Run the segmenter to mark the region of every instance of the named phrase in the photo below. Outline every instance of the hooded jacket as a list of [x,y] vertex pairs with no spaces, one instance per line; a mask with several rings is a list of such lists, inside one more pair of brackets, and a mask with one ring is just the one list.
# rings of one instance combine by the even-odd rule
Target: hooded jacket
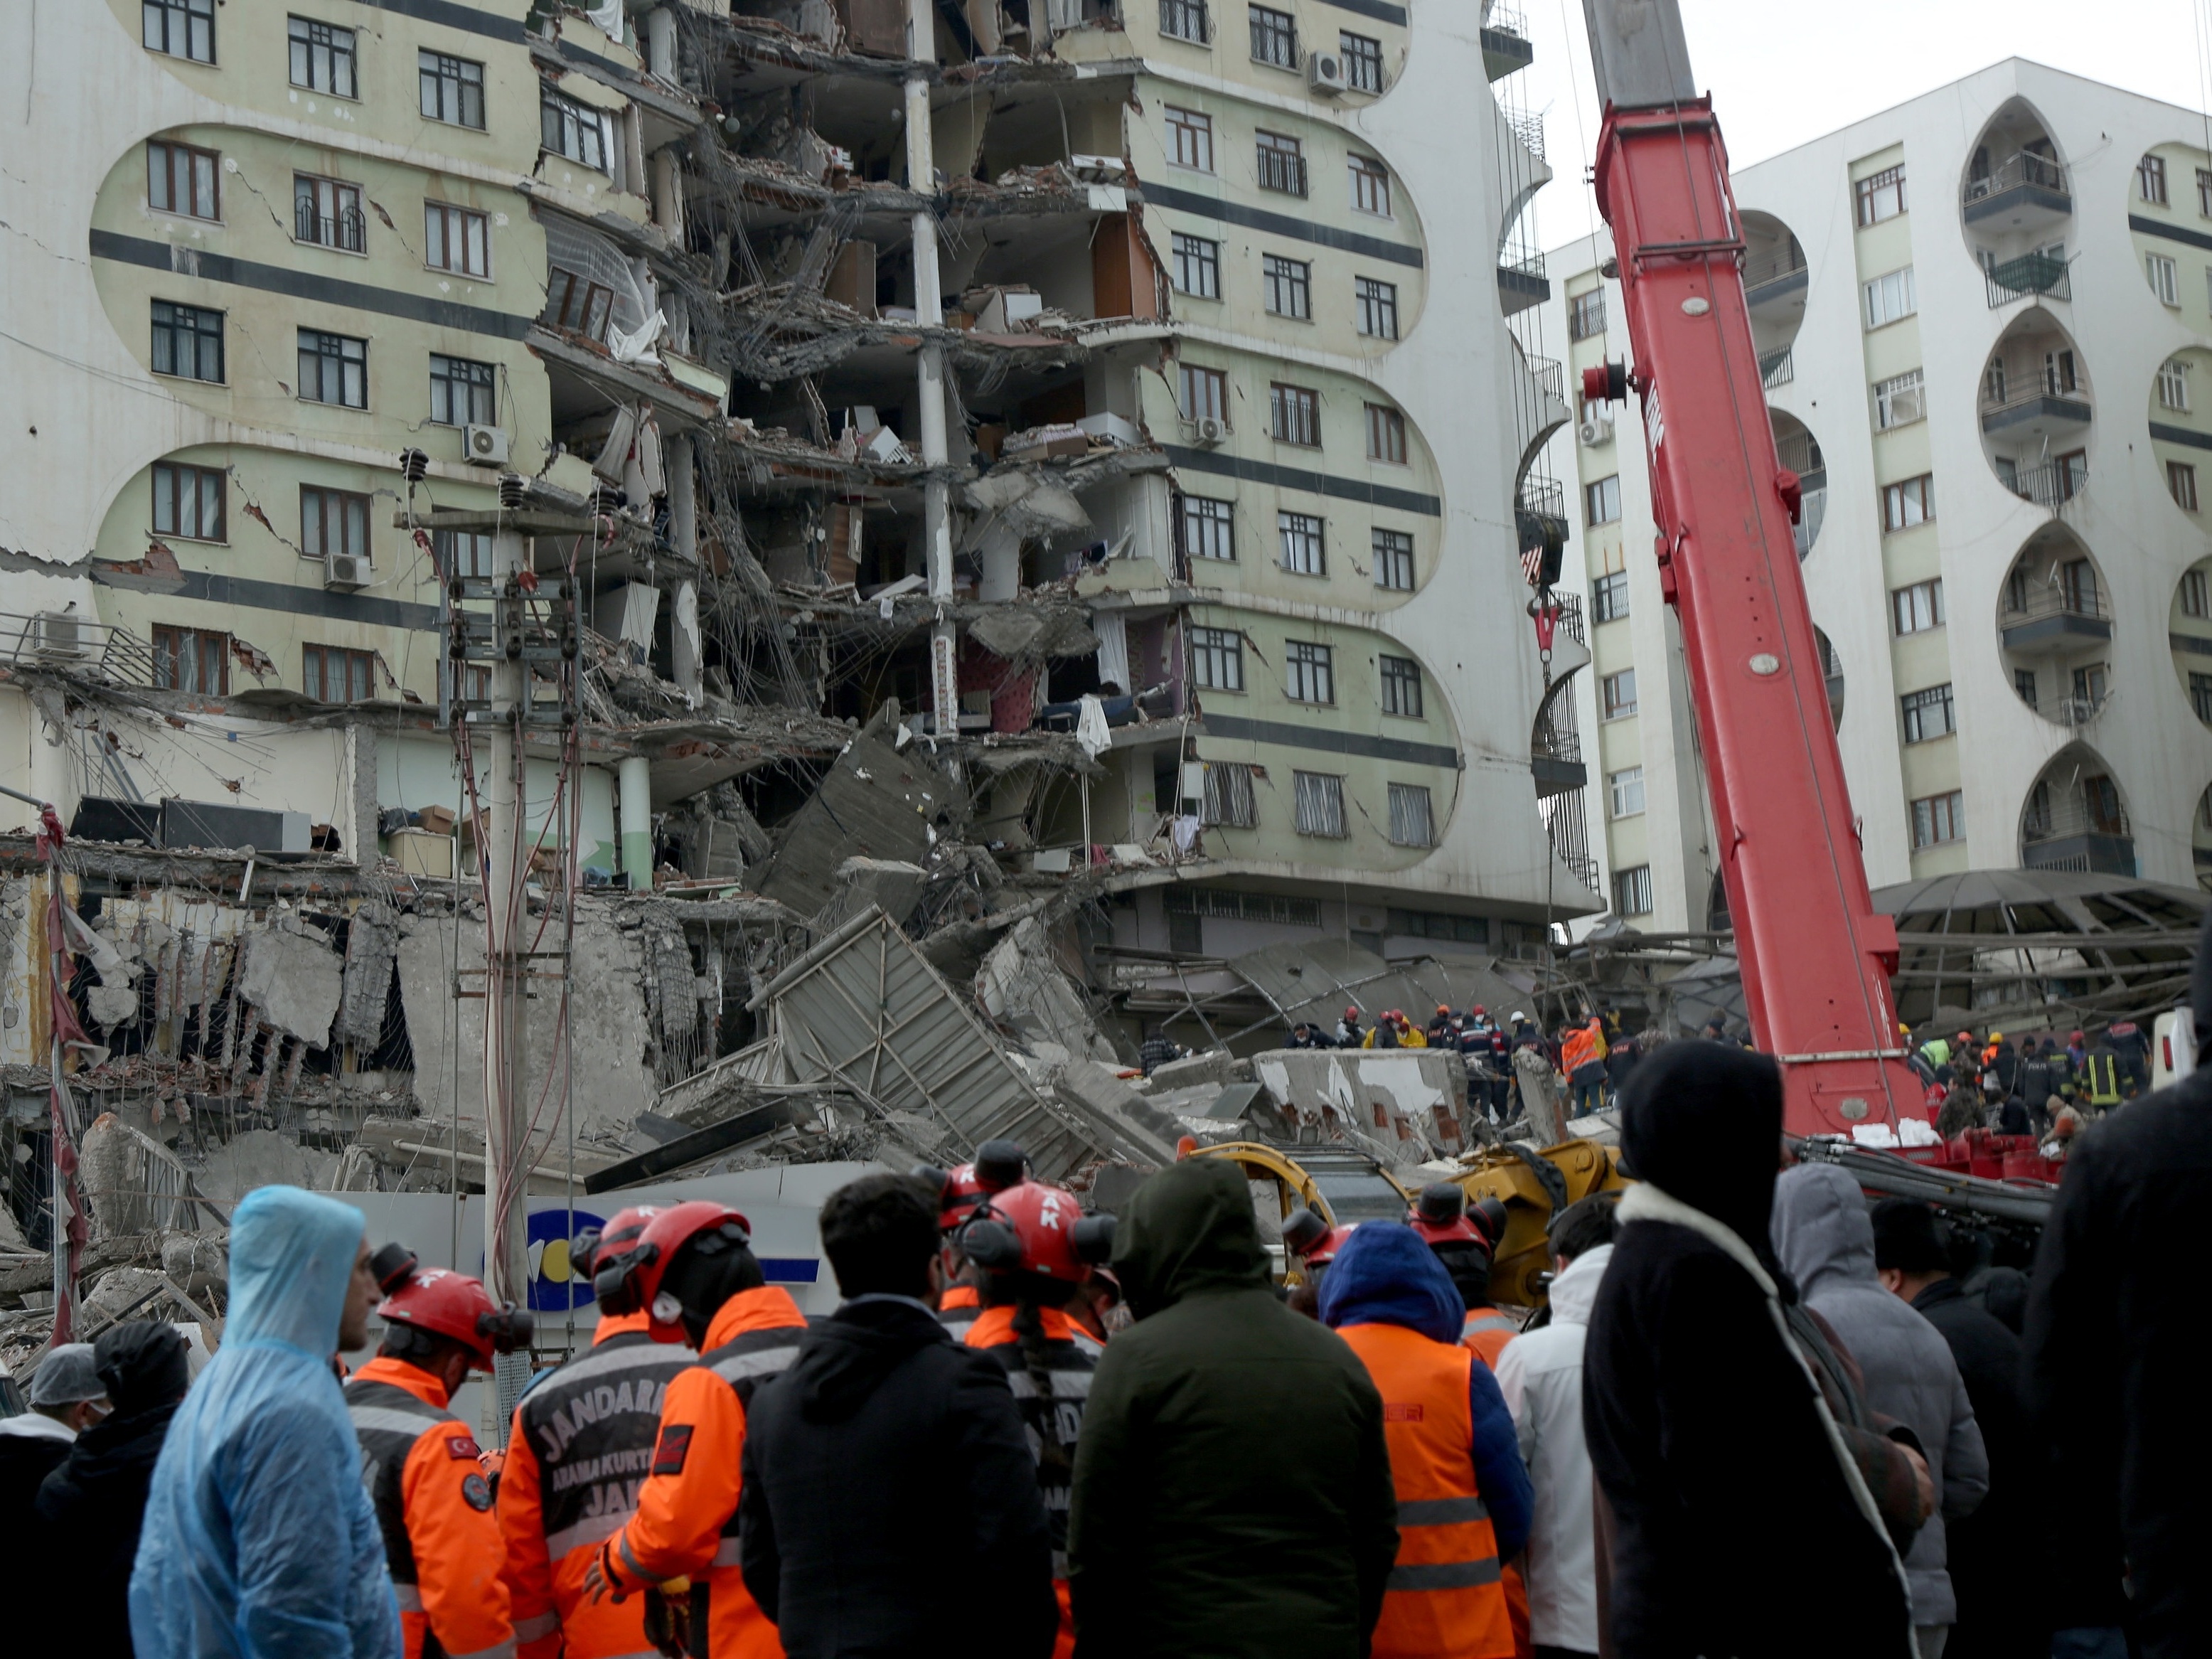
[[1084,1659],[1356,1659],[1377,1616],[1397,1548],[1396,1504],[1379,1395],[1358,1357],[1328,1329],[1285,1308],[1275,1295],[1243,1172],[1227,1161],[1199,1158],[1176,1164],[1144,1183],[1119,1217],[1112,1264],[1137,1322],[1113,1338],[1095,1373],[1075,1463],[1069,1547],[1071,1591]]
[[739,1563],[746,1589],[777,1628],[787,1659],[947,1659],[975,1650],[978,1613],[987,1608],[994,1659],[1047,1659],[1058,1636],[1059,1607],[1052,1588],[1050,1540],[1033,1459],[1003,1366],[988,1352],[957,1346],[927,1307],[902,1297],[856,1298],[807,1329],[791,1366],[756,1389],[746,1410],[739,1498]]
[[175,1413],[156,1466],[129,1597],[133,1641],[139,1659],[385,1659],[401,1651],[401,1627],[381,1535],[362,1480],[358,1444],[331,1364],[348,1285],[365,1229],[361,1212],[331,1199],[285,1186],[252,1191],[234,1212],[230,1246],[230,1300],[222,1344]]
[[1592,1470],[1583,1422],[1583,1375],[1587,1328],[1596,1291],[1615,1247],[1606,1243],[1577,1256],[1549,1287],[1550,1322],[1521,1335],[1505,1348],[1497,1365],[1497,1384],[1516,1424],[1519,1449],[1534,1485],[1534,1512],[1525,1567],[1532,1643],[1579,1652],[1596,1652],[1599,1647]]
[[1926,1318],[1883,1288],[1875,1276],[1874,1236],[1867,1206],[1857,1185],[1844,1171],[1832,1165],[1808,1164],[1788,1170],[1778,1182],[1771,1234],[1776,1252],[1806,1304],[1826,1321],[1858,1364],[1868,1407],[1912,1430],[1936,1488],[1937,1508],[1915,1536],[1905,1559],[1916,1626],[1948,1626],[1956,1619],[1956,1602],[1946,1567],[1945,1522],[1970,1515],[1988,1491],[1989,1467],[1983,1438],[1950,1346]]

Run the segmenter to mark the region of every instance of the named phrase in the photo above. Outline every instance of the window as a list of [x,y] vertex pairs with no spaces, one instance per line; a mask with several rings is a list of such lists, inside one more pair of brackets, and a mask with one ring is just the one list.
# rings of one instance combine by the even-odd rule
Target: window
[[1324,523],[1320,517],[1286,511],[1277,512],[1281,567],[1297,574],[1325,575]]
[[222,632],[156,624],[152,628],[153,679],[155,689],[216,696],[227,696],[229,636]]
[[1176,166],[1210,173],[1215,171],[1211,116],[1170,106],[1164,107],[1169,140],[1169,160]]
[[2014,675],[2016,693],[2031,710],[2038,706],[2038,684],[2035,671],[2027,666],[2014,669]]
[[1874,390],[1878,428],[1887,430],[1923,419],[1926,414],[1923,370],[1916,368],[1875,385]]
[[1630,615],[1629,579],[1625,570],[1601,575],[1592,584],[1592,616],[1595,623],[1603,623],[1626,618]]
[[1613,911],[1621,916],[1649,915],[1653,908],[1650,868],[1647,864],[1615,872],[1612,882]]
[[424,118],[482,131],[485,128],[483,64],[421,48],[418,52],[420,112]]
[[1367,277],[1354,277],[1359,334],[1387,340],[1399,338],[1397,288],[1395,283]]
[[2136,169],[2140,199],[2148,204],[2165,205],[2168,203],[2166,161],[2156,155],[2146,154],[2140,160]]
[[142,0],[142,40],[147,49],[206,64],[215,63],[215,0]]
[[1601,287],[1570,297],[1570,339],[1577,341],[1603,334],[1607,326],[1606,295]]
[[1868,282],[1863,288],[1866,324],[1869,330],[1878,328],[1916,313],[1917,301],[1912,266],[1907,266]]
[[1333,704],[1334,701],[1333,677],[1333,647],[1326,645],[1295,641],[1286,642],[1286,695],[1293,701],[1318,704]]
[[1924,524],[1936,516],[1936,476],[1925,471],[1916,478],[1906,478],[1902,483],[1883,484],[1881,493],[1881,527],[1885,530],[1909,530],[1917,524]]
[[2194,465],[2175,461],[2167,461],[2166,468],[2169,492],[2177,505],[2185,511],[2194,513],[2200,509]]
[[1357,210],[1386,217],[1392,212],[1389,173],[1379,160],[1355,153],[1348,157],[1347,165],[1352,207]]
[[610,289],[556,264],[550,268],[548,302],[540,319],[552,326],[586,335],[604,343],[611,320],[613,297]]
[[1413,538],[1409,532],[1377,528],[1371,530],[1371,551],[1375,586],[1382,588],[1409,592],[1414,587]]
[[152,526],[155,533],[185,539],[220,542],[226,540],[226,473],[222,470],[164,462],[152,467]]
[[149,207],[155,210],[170,212],[210,221],[219,219],[218,153],[173,143],[155,141],[147,144]]
[[224,381],[223,312],[157,301],[152,301],[152,370],[157,374],[215,383]]
[[2185,413],[2189,411],[2188,366],[2181,358],[2166,359],[2160,366],[2157,376],[2157,394],[2161,406],[2168,410]]
[[441,576],[487,579],[492,575],[493,538],[489,532],[443,530],[434,532],[433,556]]
[[1245,688],[1242,656],[1243,636],[1237,630],[1194,626],[1190,632],[1194,679],[1200,688],[1242,692]]
[[1251,766],[1245,763],[1216,763],[1206,764],[1202,813],[1205,823],[1249,829],[1256,823],[1256,811]]
[[1406,419],[1401,411],[1375,404],[1364,404],[1367,455],[1369,459],[1398,465],[1407,464],[1407,456]]
[[428,267],[477,277],[489,276],[489,221],[486,214],[439,202],[425,200],[425,263]]
[[1227,562],[1235,560],[1233,508],[1232,501],[1187,495],[1182,498],[1182,523],[1186,552],[1191,557]]
[[295,173],[294,236],[296,241],[358,253],[365,252],[365,226],[360,187],[335,180]]
[[1898,216],[1906,210],[1905,169],[1901,165],[1883,170],[1856,183],[1856,221],[1859,228],[1867,228]]
[[1256,179],[1260,188],[1303,197],[1308,194],[1307,168],[1300,142],[1293,137],[1262,131],[1256,132]]
[[1900,700],[1903,720],[1904,740],[1908,745],[1950,735],[1955,731],[1952,685],[1945,684],[1904,695]]
[[1341,839],[1346,836],[1341,775],[1293,771],[1296,831],[1301,835]]
[[1604,720],[1612,720],[1635,715],[1638,712],[1635,669],[1631,668],[1604,677],[1601,682],[1601,702]]
[[1937,578],[1903,586],[1892,592],[1893,624],[1896,634],[1902,636],[1943,626],[1944,619],[1942,579]]
[[1206,0],[1159,0],[1159,31],[1164,36],[1200,45],[1209,44],[1211,40],[1210,20]]
[[1383,654],[1378,657],[1382,710],[1384,714],[1414,719],[1424,717],[1422,673],[1414,659]]
[[1489,918],[1410,910],[1390,908],[1386,912],[1386,929],[1390,935],[1484,945],[1490,941]]
[[1183,418],[1194,422],[1203,419],[1225,420],[1226,396],[1226,379],[1224,371],[1182,362],[1178,367]]
[[1381,42],[1377,40],[1340,30],[1340,52],[1347,85],[1353,89],[1378,94],[1383,90],[1383,73]]
[[2070,349],[2045,352],[2044,361],[2044,391],[2048,395],[2061,395],[2078,392],[2079,385],[2074,353]]
[[2181,576],[2181,614],[2185,617],[2193,617],[2201,622],[2207,617],[2212,617],[2212,581],[2208,581],[2203,570],[2185,570]]
[[1310,264],[1271,254],[1262,254],[1265,308],[1272,313],[1298,319],[1310,320]]
[[435,425],[496,425],[495,366],[434,354],[430,357],[430,422]]
[[366,409],[366,340],[301,328],[298,332],[299,397],[302,400]]
[[1621,514],[1619,477],[1616,473],[1585,485],[1586,521],[1590,526],[1617,521]]
[[1389,825],[1388,836],[1392,844],[1424,848],[1436,844],[1431,792],[1428,787],[1391,782],[1387,785]]
[[2151,289],[2164,305],[2179,307],[2177,263],[2172,258],[2157,253],[2146,253],[2145,258],[2146,276]]
[[1256,62],[1291,70],[1297,70],[1300,62],[1293,15],[1259,5],[1249,6],[1250,57]]
[[1642,814],[1645,810],[1645,793],[1643,768],[1637,766],[1613,772],[1607,775],[1608,817],[1617,818]]
[[1961,791],[1954,791],[1911,801],[1913,847],[1917,849],[1963,840],[1963,796]]
[[310,699],[326,703],[357,703],[368,702],[374,694],[375,654],[372,652],[308,644],[304,647],[303,690]]
[[368,555],[368,517],[372,499],[367,495],[304,485],[301,489],[301,547],[303,555],[313,557],[342,555],[366,558]]
[[289,19],[290,84],[349,100],[356,98],[356,34],[354,30],[295,16]]
[[1212,299],[1220,298],[1219,242],[1176,231],[1172,235],[1174,285],[1178,291],[1194,297]]
[[599,111],[555,89],[549,82],[541,82],[541,147],[597,171],[606,172],[608,142],[605,117]]
[[1321,442],[1318,423],[1318,394],[1315,390],[1274,382],[1270,388],[1271,433],[1277,441],[1311,447],[1318,447]]

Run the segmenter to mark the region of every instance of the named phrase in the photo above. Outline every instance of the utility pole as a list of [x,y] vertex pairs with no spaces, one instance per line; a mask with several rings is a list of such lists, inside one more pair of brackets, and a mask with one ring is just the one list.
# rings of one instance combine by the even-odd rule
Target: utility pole
[[[928,592],[935,612],[930,642],[932,708],[936,734],[941,740],[957,734],[958,708],[955,626],[949,613],[953,595],[951,502],[945,471],[950,459],[945,392],[945,359],[942,346],[933,342],[923,344],[917,358],[917,393],[922,462],[933,470],[925,487],[925,530]],[[903,86],[908,186],[915,194],[933,198],[936,195],[929,84],[920,66],[934,59],[934,10],[927,0],[908,0],[908,72]],[[935,218],[927,206],[911,216],[915,315],[923,328],[941,328],[944,322]]]
[[486,816],[484,902],[487,919],[483,1062],[485,1124],[486,1285],[495,1303],[526,1302],[526,1226],[523,1146],[527,1107],[527,1012],[531,962],[526,885],[529,858],[524,726],[529,668],[522,650],[531,630],[520,577],[530,562],[529,542],[514,529],[501,528],[493,538],[494,638],[499,647],[489,665],[489,709],[483,727],[488,738],[483,784]]

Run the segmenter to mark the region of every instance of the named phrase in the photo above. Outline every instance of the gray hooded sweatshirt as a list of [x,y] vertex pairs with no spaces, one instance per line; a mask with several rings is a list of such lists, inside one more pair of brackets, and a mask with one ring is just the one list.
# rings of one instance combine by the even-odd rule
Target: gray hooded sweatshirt
[[1873,1234],[1867,1205],[1856,1184],[1839,1168],[1810,1164],[1786,1170],[1777,1184],[1771,1234],[1777,1255],[1808,1304],[1832,1327],[1863,1371],[1867,1406],[1911,1430],[1921,1443],[1938,1497],[1936,1510],[1917,1535],[1905,1559],[1916,1626],[1947,1626],[1955,1621],[1957,1606],[1946,1566],[1946,1522],[1971,1515],[1988,1491],[1989,1472],[1984,1443],[1949,1345],[1924,1317],[1882,1287],[1876,1276]]

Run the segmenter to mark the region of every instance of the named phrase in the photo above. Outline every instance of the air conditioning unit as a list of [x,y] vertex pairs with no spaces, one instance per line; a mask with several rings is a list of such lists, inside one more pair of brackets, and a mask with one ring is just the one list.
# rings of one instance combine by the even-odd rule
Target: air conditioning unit
[[1230,434],[1228,422],[1219,416],[1200,416],[1193,424],[1195,441],[1200,446],[1208,447],[1218,447],[1227,440]]
[[1580,423],[1579,434],[1582,443],[1587,446],[1599,446],[1613,441],[1614,420],[1607,414],[1592,413]]
[[1335,95],[1347,91],[1349,85],[1342,58],[1339,54],[1315,52],[1309,55],[1307,64],[1308,82],[1310,89],[1329,95]]
[[463,428],[465,459],[471,465],[504,467],[509,460],[509,435],[504,429],[489,426],[468,425]]
[[40,612],[33,621],[33,653],[40,657],[76,659],[88,655],[88,643],[83,635],[83,619],[72,611],[55,612]]
[[325,556],[325,587],[334,592],[356,592],[369,586],[374,580],[372,563],[368,557],[361,555],[330,554]]

